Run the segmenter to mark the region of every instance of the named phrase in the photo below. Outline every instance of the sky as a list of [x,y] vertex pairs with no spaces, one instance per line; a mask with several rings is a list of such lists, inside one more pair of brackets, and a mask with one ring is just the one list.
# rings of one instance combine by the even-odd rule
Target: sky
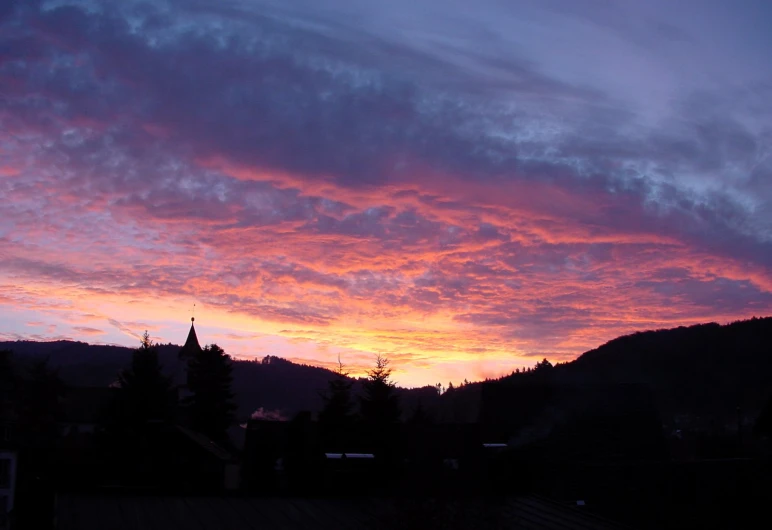
[[379,353],[388,356],[398,383],[409,386],[498,376],[541,359],[564,362],[623,333],[772,314],[772,4],[764,0],[447,0],[37,1],[0,1],[0,340],[73,340],[134,346],[145,329],[157,342],[183,343],[193,314],[201,342],[219,344],[236,357],[275,355],[310,364],[336,367],[338,356],[353,374],[361,374]]

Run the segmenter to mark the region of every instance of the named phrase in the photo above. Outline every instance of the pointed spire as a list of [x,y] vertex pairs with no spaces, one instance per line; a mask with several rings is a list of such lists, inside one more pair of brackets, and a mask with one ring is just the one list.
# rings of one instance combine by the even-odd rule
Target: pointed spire
[[201,352],[202,350],[198,341],[194,325],[195,317],[191,317],[191,325],[189,333],[186,341],[184,345],[181,349],[178,356],[182,358],[186,357],[190,357],[194,356],[197,352]]

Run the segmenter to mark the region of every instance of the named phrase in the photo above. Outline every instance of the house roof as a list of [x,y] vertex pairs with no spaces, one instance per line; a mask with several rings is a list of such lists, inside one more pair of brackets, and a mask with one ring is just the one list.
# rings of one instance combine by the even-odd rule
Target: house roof
[[584,506],[571,506],[553,501],[542,497],[533,496],[513,498],[507,505],[505,519],[511,521],[511,528],[541,530],[623,530],[624,526],[586,512]]
[[193,528],[198,530],[221,529],[239,530],[276,529],[339,529],[384,528],[372,514],[378,510],[368,501],[323,500],[307,499],[212,497],[134,497],[112,496],[80,496],[62,495],[57,498],[56,511],[57,527],[61,530],[102,530],[106,528],[116,528],[118,523],[123,530],[145,529],[186,530]]
[[213,455],[216,458],[223,461],[228,461],[233,460],[233,455],[218,445],[205,435],[187,428],[180,425],[176,425],[175,428],[194,443]]
[[[404,513],[396,511],[400,500],[353,498],[348,499],[211,497],[168,497],[59,495],[56,505],[58,528],[62,530],[87,530],[119,527],[125,530],[160,528],[171,530],[195,528],[200,530],[217,529],[246,530],[290,528],[295,529],[377,529],[398,527],[405,525]],[[583,507],[569,506],[537,497],[521,497],[507,500],[501,507],[500,516],[492,526],[482,517],[470,517],[460,528],[505,528],[559,530],[615,530],[624,527],[586,513]],[[480,500],[468,502],[477,509],[487,516],[488,507]],[[458,507],[454,505],[447,513],[455,513]]]

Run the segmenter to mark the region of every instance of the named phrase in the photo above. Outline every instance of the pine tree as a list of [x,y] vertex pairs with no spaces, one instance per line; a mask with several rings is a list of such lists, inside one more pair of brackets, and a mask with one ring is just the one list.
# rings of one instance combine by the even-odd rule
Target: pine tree
[[119,375],[121,414],[121,419],[132,427],[141,427],[149,422],[169,420],[170,416],[170,392],[171,380],[163,374],[156,347],[146,330],[141,340],[141,345],[133,353],[131,366],[125,370]]
[[391,380],[391,371],[388,367],[389,362],[385,357],[377,355],[375,368],[368,372],[368,377],[363,384],[364,395],[360,398],[361,414],[364,420],[374,425],[388,425],[398,422],[400,417],[400,407],[394,384]]
[[57,435],[57,423],[59,408],[59,403],[65,392],[65,385],[59,377],[58,371],[50,368],[48,364],[49,360],[47,359],[33,361],[27,372],[27,377],[21,381],[21,395],[19,415],[19,428],[27,444],[34,444],[47,443]]
[[131,364],[120,373],[114,399],[104,420],[103,427],[97,438],[100,451],[105,451],[104,456],[120,454],[121,458],[112,460],[109,468],[99,471],[113,475],[125,484],[148,484],[158,479],[156,472],[159,459],[165,458],[159,450],[159,433],[164,429],[157,429],[172,420],[172,406],[171,379],[163,374],[156,347],[146,330],[142,337],[140,345],[132,354]]
[[6,419],[10,415],[15,401],[16,385],[16,376],[13,369],[13,353],[9,350],[0,350],[0,416]]
[[536,363],[533,370],[536,372],[546,372],[553,368],[553,365],[545,358],[541,361]]
[[755,423],[754,428],[755,434],[768,437],[772,437],[772,396],[761,411]]
[[193,428],[217,441],[224,441],[227,437],[227,430],[231,425],[236,407],[234,403],[234,395],[231,390],[232,380],[232,369],[231,358],[215,343],[204,348],[189,360],[188,367],[189,378],[188,382],[189,388],[192,393],[190,400]]
[[324,405],[319,415],[319,422],[329,426],[338,427],[349,424],[354,418],[353,411],[354,405],[351,394],[353,382],[348,378],[348,374],[339,360],[339,367],[334,376],[328,383],[328,390],[322,394]]

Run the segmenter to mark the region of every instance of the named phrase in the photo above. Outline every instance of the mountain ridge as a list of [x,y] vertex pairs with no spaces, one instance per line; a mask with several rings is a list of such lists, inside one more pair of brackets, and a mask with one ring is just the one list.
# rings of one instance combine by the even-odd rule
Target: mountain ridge
[[[754,318],[721,325],[713,322],[673,328],[642,331],[618,337],[582,354],[572,361],[557,364],[549,370],[549,379],[555,384],[609,384],[632,383],[649,387],[665,416],[674,417],[680,415],[729,417],[739,409],[754,415],[763,407],[772,392],[772,317]],[[325,368],[300,364],[268,354],[261,361],[234,359],[234,389],[238,397],[240,416],[244,417],[259,409],[278,412],[280,416],[289,417],[301,410],[319,410],[322,404],[320,394],[335,373]],[[11,349],[19,358],[48,357],[66,383],[77,386],[98,386],[110,384],[131,358],[132,348],[110,345],[93,345],[80,341],[60,341],[51,342],[17,341],[0,342],[0,349]],[[441,421],[475,421],[483,384],[519,384],[528,374],[513,373],[497,379],[465,384],[439,396],[436,389],[430,386],[413,389],[400,388],[404,414],[408,416],[419,403]],[[182,346],[170,344],[158,345],[160,359],[167,373],[179,379],[184,368],[176,355]],[[361,380],[352,379],[357,393]]]

